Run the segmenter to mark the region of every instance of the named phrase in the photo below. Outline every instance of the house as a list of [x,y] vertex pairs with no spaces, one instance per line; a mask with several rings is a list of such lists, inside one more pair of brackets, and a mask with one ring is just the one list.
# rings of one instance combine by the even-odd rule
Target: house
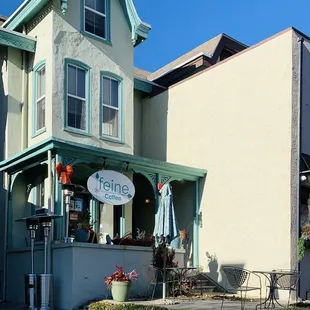
[[[158,184],[170,183],[173,191],[176,216],[180,228],[186,228],[189,237],[186,249],[176,249],[180,265],[201,265],[209,272],[206,252],[217,255],[218,268],[210,270],[210,277],[222,284],[221,266],[231,264],[253,270],[300,269],[302,273],[299,296],[305,298],[309,289],[307,265],[309,258],[308,250],[300,265],[297,259],[297,245],[300,227],[305,220],[309,192],[307,178],[301,182],[300,174],[307,175],[309,169],[310,139],[308,133],[308,80],[306,71],[309,54],[309,38],[294,28],[290,28],[250,48],[224,34],[215,37],[155,72],[134,68],[133,61],[134,48],[148,38],[150,26],[140,20],[132,0],[105,0],[100,8],[85,0],[27,0],[0,26],[0,56],[2,67],[0,90],[1,113],[0,142],[4,147],[0,167],[4,175],[1,196],[5,208],[1,208],[4,254],[0,262],[3,267],[4,299],[23,302],[23,276],[30,272],[29,238],[25,225],[15,220],[32,215],[37,207],[45,207],[63,217],[54,221],[48,272],[54,275],[54,306],[58,309],[71,309],[88,300],[107,295],[102,279],[113,271],[117,262],[127,269],[137,268],[141,278],[134,288],[134,293],[143,294],[148,280],[143,267],[151,261],[151,249],[104,244],[106,235],[121,235],[139,228],[152,234],[159,202]],[[70,235],[71,212],[65,204],[64,193],[55,170],[58,163],[73,166],[72,183],[86,187],[88,178],[99,170],[121,172],[134,184],[136,193],[133,199],[120,206],[100,202],[87,191],[75,193],[72,202],[90,211],[95,231],[103,237],[99,244],[83,243],[64,243],[62,239]],[[35,273],[43,273],[43,249],[39,233],[35,249]]]
[[[148,276],[144,267],[151,263],[152,251],[150,247],[129,247],[105,244],[107,236],[123,235],[130,230],[135,237],[138,228],[152,235],[159,201],[158,184],[173,183],[173,187],[190,190],[177,196],[179,208],[187,209],[188,222],[196,234],[198,226],[196,220],[193,228],[194,210],[198,209],[199,182],[206,176],[206,170],[174,164],[142,157],[141,130],[142,107],[140,102],[135,103],[135,98],[149,93],[149,89],[163,91],[164,87],[136,76],[133,61],[134,48],[146,40],[151,27],[140,20],[132,0],[107,0],[94,3],[86,0],[25,0],[21,5],[0,27],[0,52],[2,79],[0,85],[1,119],[0,142],[4,149],[0,159],[0,170],[3,174],[1,198],[5,207],[0,209],[4,236],[1,241],[4,251],[1,255],[3,299],[24,303],[24,275],[31,273],[30,239],[26,224],[17,220],[33,215],[37,208],[43,207],[61,216],[51,228],[52,236],[48,246],[48,256],[43,256],[43,231],[37,231],[34,258],[34,273],[39,274],[53,274],[54,308],[59,309],[72,309],[89,300],[107,295],[104,277],[112,273],[116,264],[122,265],[126,270],[136,268],[140,274],[140,279],[132,293],[144,293],[148,283]],[[108,203],[101,203],[87,190],[75,192],[69,204],[65,203],[63,186],[55,169],[61,164],[64,170],[68,165],[73,167],[72,183],[78,188],[87,189],[87,181],[92,174],[106,170],[134,184],[135,195],[119,206],[112,193]],[[98,233],[95,243],[65,243],[89,211],[94,231]],[[118,184],[114,178],[105,188],[114,194],[120,187],[128,193],[129,186]],[[180,263],[184,264],[186,250],[178,249],[176,255]],[[197,263],[198,256],[192,253],[188,260]],[[197,233],[191,240],[198,242]]]

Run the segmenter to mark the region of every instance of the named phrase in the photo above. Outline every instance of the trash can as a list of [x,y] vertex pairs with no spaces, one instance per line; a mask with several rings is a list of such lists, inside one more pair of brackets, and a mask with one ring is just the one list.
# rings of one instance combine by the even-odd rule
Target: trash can
[[37,280],[37,309],[44,310],[50,310],[52,306],[52,299],[53,275],[51,274],[39,274]]
[[37,275],[35,274],[26,274],[25,277],[25,304],[29,309],[33,309],[36,307],[37,301]]

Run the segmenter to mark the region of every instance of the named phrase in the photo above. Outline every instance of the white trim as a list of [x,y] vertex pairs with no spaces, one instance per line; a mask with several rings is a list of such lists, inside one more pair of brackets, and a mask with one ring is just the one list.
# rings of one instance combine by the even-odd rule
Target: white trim
[[84,4],[84,9],[87,10],[88,10],[94,13],[106,18],[106,14],[104,14],[96,10],[89,7]]
[[119,107],[116,108],[116,107],[102,103],[102,106],[105,107],[113,109],[117,111],[119,111]]
[[81,97],[73,95],[68,93],[67,96],[72,98],[86,102],[86,98]]

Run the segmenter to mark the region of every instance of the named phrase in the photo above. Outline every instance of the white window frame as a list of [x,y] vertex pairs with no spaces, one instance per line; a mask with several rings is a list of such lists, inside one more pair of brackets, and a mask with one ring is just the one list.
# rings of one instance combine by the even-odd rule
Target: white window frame
[[[104,40],[108,40],[108,30],[107,13],[107,2],[106,0],[102,0],[100,1],[105,1],[105,14],[102,13],[86,5],[86,4],[85,0],[83,0],[84,6],[84,27],[84,31],[89,34],[96,37],[100,38]],[[86,10],[88,10],[95,14],[99,15],[103,17],[104,17],[105,23],[105,32],[104,37],[102,37],[94,33],[90,32],[86,30]]]
[[[122,81],[109,75],[102,74],[101,77],[100,81],[101,85],[100,84],[101,89],[101,93],[100,104],[101,105],[100,112],[100,122],[101,122],[100,126],[101,130],[100,135],[105,138],[116,140],[121,140],[122,138],[122,128],[123,124],[121,124],[122,120],[121,101],[122,103],[121,92],[121,83]],[[103,95],[102,97],[103,91],[103,80],[104,78],[112,81],[116,81],[118,85],[118,107],[115,107],[111,105],[105,104],[103,101]],[[110,135],[106,133],[103,132],[104,125],[103,118],[103,113],[104,107],[107,108],[117,111],[118,119],[118,135],[116,136]],[[110,82],[110,95],[111,93],[111,86],[112,84]]]
[[[87,92],[89,91],[88,86],[87,88],[89,76],[88,78],[89,71],[88,73],[89,70],[82,66],[80,66],[74,63],[68,62],[66,65],[66,95],[65,93],[66,99],[66,110],[65,121],[66,127],[70,130],[78,131],[83,133],[88,132],[88,113],[89,113],[88,108],[88,104],[89,97],[88,99],[88,94]],[[82,101],[84,101],[85,107],[85,129],[78,128],[69,126],[69,97],[75,99]],[[69,94],[69,66],[82,70],[85,72],[85,98],[71,94]],[[76,78],[75,84],[76,82],[76,88],[77,86],[77,80]],[[77,78],[77,74],[76,77]]]

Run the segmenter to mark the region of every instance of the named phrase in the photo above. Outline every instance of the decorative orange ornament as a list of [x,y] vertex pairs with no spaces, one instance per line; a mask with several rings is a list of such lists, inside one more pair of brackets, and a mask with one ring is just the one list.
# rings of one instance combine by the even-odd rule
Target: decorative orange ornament
[[61,184],[71,184],[71,178],[73,174],[73,169],[71,165],[68,165],[65,167],[64,168],[60,162],[58,163],[57,164],[55,168],[56,172],[56,173],[58,176]]
[[163,185],[159,183],[158,182],[157,189],[158,187],[158,191],[160,191],[162,189]]

